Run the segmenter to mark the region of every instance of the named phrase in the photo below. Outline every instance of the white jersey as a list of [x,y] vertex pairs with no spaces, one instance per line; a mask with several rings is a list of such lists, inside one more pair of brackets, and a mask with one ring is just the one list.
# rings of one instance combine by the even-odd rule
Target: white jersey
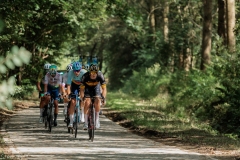
[[51,76],[49,72],[45,75],[44,82],[44,84],[49,84],[51,86],[56,88],[60,86],[59,85],[63,84],[62,83],[62,78],[61,74],[57,72],[55,76],[53,77]]

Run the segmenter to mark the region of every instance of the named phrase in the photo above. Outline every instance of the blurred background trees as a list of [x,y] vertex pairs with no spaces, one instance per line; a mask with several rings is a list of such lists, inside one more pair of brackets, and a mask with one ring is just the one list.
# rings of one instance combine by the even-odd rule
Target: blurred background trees
[[[165,106],[166,112],[176,112],[180,115],[194,117],[204,121],[208,121],[215,128],[223,132],[238,132],[240,112],[238,108],[240,95],[239,88],[239,25],[239,1],[231,0],[184,0],[178,1],[172,0],[66,0],[1,0],[0,5],[0,18],[2,22],[3,29],[0,35],[0,56],[7,57],[12,46],[24,47],[32,54],[28,64],[18,65],[14,68],[10,68],[1,76],[3,81],[15,75],[17,85],[22,87],[35,84],[38,71],[45,62],[54,63],[63,68],[73,59],[77,59],[79,55],[89,55],[98,56],[100,66],[108,81],[108,88],[114,91],[121,90],[133,96],[156,101],[160,107]],[[163,100],[163,95],[168,97]],[[7,65],[3,63],[1,68]]]

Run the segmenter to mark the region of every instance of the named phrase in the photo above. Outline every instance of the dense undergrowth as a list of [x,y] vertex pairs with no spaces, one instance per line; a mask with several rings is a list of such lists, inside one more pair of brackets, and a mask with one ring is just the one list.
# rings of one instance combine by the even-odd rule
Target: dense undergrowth
[[130,126],[141,132],[149,132],[152,136],[156,136],[163,139],[168,138],[173,138],[181,143],[185,143],[190,145],[205,146],[209,146],[213,148],[222,148],[226,150],[237,150],[240,146],[240,142],[238,138],[231,135],[225,134],[220,134],[216,129],[212,128],[208,122],[202,122],[197,119],[190,116],[184,116],[170,112],[165,112],[169,109],[165,109],[164,105],[161,105],[161,101],[156,99],[154,101],[144,100],[141,98],[137,98],[128,94],[123,93],[120,91],[116,92],[109,92],[108,97],[107,108],[111,111],[115,112],[118,116],[118,120],[120,119],[122,120],[121,124],[124,126]]
[[[211,65],[204,71],[197,69],[193,69],[187,72],[182,70],[177,70],[174,72],[170,72],[165,68],[158,64],[155,64],[148,68],[142,68],[138,71],[134,71],[132,76],[126,81],[124,87],[120,90],[124,93],[128,93],[130,97],[134,96],[150,102],[157,105],[159,110],[178,119],[187,119],[190,121],[196,120],[200,123],[207,123],[211,129],[220,134],[227,134],[232,137],[240,137],[240,112],[239,108],[240,104],[240,61],[239,63],[240,55],[237,53],[234,55],[229,54],[226,49],[218,47],[218,51],[213,51]],[[240,46],[238,44],[236,50],[238,50]]]

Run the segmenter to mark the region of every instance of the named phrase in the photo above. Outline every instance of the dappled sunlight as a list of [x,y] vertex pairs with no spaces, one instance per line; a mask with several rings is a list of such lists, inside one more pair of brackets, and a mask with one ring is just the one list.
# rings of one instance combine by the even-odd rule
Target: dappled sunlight
[[131,133],[127,129],[122,127],[111,121],[102,115],[100,118],[101,124],[101,128],[96,130],[94,142],[88,141],[88,135],[87,131],[82,130],[82,124],[79,125],[79,131],[76,139],[72,133],[67,133],[66,125],[63,121],[63,115],[59,114],[59,123],[58,127],[53,127],[52,133],[50,133],[44,128],[43,124],[38,124],[38,108],[30,108],[30,109],[21,111],[19,114],[11,118],[9,122],[5,124],[5,128],[9,134],[5,137],[6,142],[13,154],[19,157],[23,157],[27,156],[27,159],[101,159],[105,158],[124,159],[137,159],[141,158],[146,159],[164,159],[173,159],[173,157],[183,159],[205,159],[205,156],[195,153],[190,152],[173,147],[163,145],[160,143],[149,140]]

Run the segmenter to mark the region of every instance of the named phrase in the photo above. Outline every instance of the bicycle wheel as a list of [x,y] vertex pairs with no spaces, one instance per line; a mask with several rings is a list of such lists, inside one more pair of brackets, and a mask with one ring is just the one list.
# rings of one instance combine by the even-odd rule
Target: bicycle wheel
[[73,123],[75,123],[74,127],[75,131],[75,138],[77,138],[77,134],[78,124],[79,119],[78,114],[78,109],[76,109],[75,114],[75,122]]
[[95,109],[92,105],[89,117],[89,121],[88,125],[89,125],[88,131],[89,135],[89,141],[90,139],[93,143],[95,128]]
[[48,121],[47,120],[47,116],[48,115],[44,116],[44,120],[45,128],[46,130],[48,126],[47,127]]
[[48,122],[49,126],[48,126],[49,128],[49,132],[51,132],[53,123],[53,119],[52,110],[53,106],[52,108],[52,103],[49,108],[49,115]]

